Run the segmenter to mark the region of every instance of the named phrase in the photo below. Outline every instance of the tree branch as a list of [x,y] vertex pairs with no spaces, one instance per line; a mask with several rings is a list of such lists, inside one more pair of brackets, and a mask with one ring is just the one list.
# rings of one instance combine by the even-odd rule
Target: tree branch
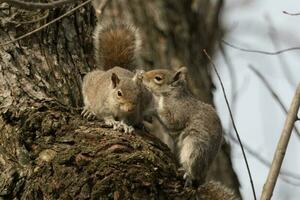
[[5,46],[9,44],[13,43],[31,35],[39,31],[40,31],[48,26],[65,17],[82,7],[91,1],[92,0],[88,0],[79,5],[75,7],[69,11],[53,20],[32,31],[25,34],[8,42],[0,44],[0,46]]
[[300,50],[300,47],[293,47],[273,52],[258,50],[242,48],[243,47],[239,47],[228,42],[224,40],[221,40],[220,42],[230,47],[241,51],[253,53],[256,53],[268,55],[275,55],[287,52],[289,51]]
[[[266,15],[266,19],[268,23],[268,33],[272,42],[273,46],[274,46],[274,50],[280,49],[280,40],[277,29],[276,28],[274,24],[269,15]],[[279,62],[281,66],[284,76],[285,74],[286,79],[290,85],[294,88],[297,85],[293,79],[293,77],[288,65],[284,57],[284,55],[280,54],[278,56]]]
[[[249,67],[257,76],[264,84],[271,93],[274,98],[279,104],[283,111],[287,114],[288,112],[287,108],[284,106],[283,102],[265,78],[260,72],[251,65],[249,65]],[[298,138],[300,138],[300,132],[296,126],[295,125],[294,129],[297,134]]]
[[43,9],[47,9],[54,8],[67,4],[74,3],[79,0],[59,0],[49,3],[44,3],[28,2],[17,0],[0,0],[0,3],[5,2],[9,4],[10,5],[20,8],[28,10]]
[[267,200],[271,199],[276,182],[279,174],[280,170],[285,154],[295,121],[296,121],[299,108],[300,104],[300,83],[297,88],[296,92],[293,98],[285,123],[281,136],[278,143],[274,157],[272,163],[267,179],[264,185],[262,194],[261,199],[262,200]]
[[[268,168],[271,166],[271,162],[266,159],[262,156],[260,152],[255,151],[251,146],[244,143],[243,145],[245,150],[257,160]],[[288,180],[282,177],[287,177],[294,180],[300,181],[300,175],[283,169],[280,172],[280,178],[282,178],[282,180],[290,184],[291,184],[295,185],[294,183],[288,182]],[[228,138],[229,139],[238,145],[239,145],[239,143],[237,139],[232,135],[233,134],[228,133],[226,135]],[[295,186],[299,186],[299,184],[295,184],[297,185]]]
[[283,11],[283,13],[291,16],[299,16],[300,15],[299,11],[298,13],[292,13],[287,11]]

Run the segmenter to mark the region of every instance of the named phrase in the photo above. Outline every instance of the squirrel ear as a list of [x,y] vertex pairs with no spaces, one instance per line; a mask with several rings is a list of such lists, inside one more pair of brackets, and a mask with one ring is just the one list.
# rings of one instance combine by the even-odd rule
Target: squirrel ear
[[120,80],[118,76],[114,73],[113,72],[111,77],[113,88],[114,88],[119,84]]
[[173,77],[172,83],[176,82],[180,80],[184,80],[186,79],[187,69],[187,68],[183,66],[184,67],[179,68],[175,73]]

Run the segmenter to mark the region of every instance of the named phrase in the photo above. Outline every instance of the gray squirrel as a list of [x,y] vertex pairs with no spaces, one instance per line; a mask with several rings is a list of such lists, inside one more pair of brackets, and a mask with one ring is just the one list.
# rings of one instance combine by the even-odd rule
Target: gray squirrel
[[[177,71],[160,69],[146,72],[139,71],[135,73],[129,71],[137,69],[137,63],[141,42],[138,30],[133,26],[126,23],[104,23],[102,22],[97,24],[94,34],[95,55],[96,65],[98,69],[88,73],[83,80],[82,92],[84,101],[84,109],[82,114],[86,117],[95,116],[100,119],[104,120],[105,124],[112,126],[116,129],[121,129],[128,133],[134,130],[133,126],[140,123],[144,120],[144,115],[148,115],[153,116],[152,124],[148,123],[147,126],[153,128],[150,132],[167,144],[174,153],[178,154],[178,159],[180,163],[185,171],[186,186],[197,186],[202,184],[199,188],[200,199],[213,200],[232,200],[236,198],[232,192],[217,182],[212,182],[204,183],[207,172],[220,147],[222,140],[222,131],[220,121],[214,109],[210,105],[203,103],[192,96],[189,92],[186,86],[186,68],[181,68]],[[100,4],[100,0],[94,0],[93,3],[96,13],[100,12],[98,8]]]
[[105,124],[119,130],[124,130],[125,134],[134,130],[134,126],[142,122],[144,110],[151,100],[151,95],[144,87],[141,80],[140,72],[133,73],[128,69],[135,69],[140,45],[140,40],[138,30],[133,26],[127,23],[119,22],[121,23],[98,23],[94,33],[95,57],[97,69],[86,74],[83,80],[82,89],[84,104],[84,108],[82,114],[85,117],[91,117],[95,116],[99,119],[104,120]]
[[170,146],[170,138],[164,138],[163,134],[169,134],[174,142],[174,153],[178,155],[178,160],[185,171],[184,178],[186,181],[186,186],[190,186],[197,187],[205,182],[207,172],[212,162],[216,156],[223,140],[221,123],[215,109],[211,106],[195,98],[188,90],[186,81],[187,67],[183,67],[176,71],[164,69],[159,69],[153,70],[143,73],[143,83],[148,90],[152,92],[154,99],[154,111],[161,125],[159,130],[164,129],[160,134],[159,138]]

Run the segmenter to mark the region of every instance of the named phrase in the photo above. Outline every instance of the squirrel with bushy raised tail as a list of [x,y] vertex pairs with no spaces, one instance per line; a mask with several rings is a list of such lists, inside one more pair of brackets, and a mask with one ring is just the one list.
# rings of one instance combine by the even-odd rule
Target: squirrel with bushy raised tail
[[[83,82],[82,91],[84,102],[83,116],[95,116],[100,119],[104,120],[106,124],[112,126],[117,129],[122,129],[126,132],[133,132],[133,126],[141,122],[144,118],[144,114],[153,114],[148,110],[151,106],[156,110],[163,102],[159,102],[159,90],[153,88],[153,94],[145,89],[145,85],[150,89],[150,85],[142,83],[150,77],[151,72],[146,72],[143,76],[140,72],[134,73],[128,70],[135,70],[137,65],[138,56],[140,49],[141,40],[137,29],[132,25],[125,23],[112,23],[108,24],[102,22],[97,24],[94,34],[95,55],[96,65],[98,69],[88,73],[84,78]],[[184,120],[177,124],[184,129],[178,129],[168,128],[168,123],[162,125],[162,129],[155,129],[158,137],[168,144],[170,148],[175,148],[182,152],[191,153],[190,157],[184,157],[186,163],[182,163],[184,167],[194,163],[190,168],[191,174],[186,173],[187,180],[193,180],[193,176],[198,180],[199,171],[202,171],[201,165],[198,164],[199,159],[205,159],[201,163],[208,163],[215,157],[214,153],[208,154],[199,151],[199,149],[191,140],[195,139],[195,144],[198,144],[202,137],[194,136],[198,130],[207,128],[211,130],[211,126],[192,126],[194,118],[186,121],[185,117],[182,118],[174,115],[177,121]],[[232,193],[221,185],[215,182],[208,182],[198,187],[199,195],[198,199],[215,200],[231,200],[235,199]],[[177,114],[185,116],[187,114],[181,109],[186,109],[184,105],[192,103],[190,102],[182,103],[183,107],[179,108],[182,104],[177,104],[177,97],[174,93],[170,98],[176,98],[170,106],[177,105],[169,112],[172,114],[175,109],[179,109]],[[156,78],[159,83],[162,87],[168,87],[168,83],[164,80],[170,80],[172,72],[167,70],[168,73],[163,72],[160,78]],[[214,150],[206,148],[212,148],[210,139],[205,139],[201,144],[204,151],[212,152]],[[182,82],[182,74],[178,72],[179,73],[173,78],[181,81],[173,81],[172,87]],[[175,131],[178,133],[178,140],[173,140]],[[98,1],[93,1],[96,10]],[[163,117],[161,117],[158,124],[161,125]],[[188,129],[184,124],[191,124]],[[219,127],[219,120],[215,126]],[[208,141],[207,147],[204,141]],[[213,158],[207,158],[210,154]],[[166,138],[165,129],[168,134]],[[168,138],[169,134],[173,137]],[[216,150],[218,145],[216,141]]]
[[143,113],[145,109],[144,106],[147,106],[151,99],[151,95],[144,87],[141,81],[141,77],[139,72],[135,73],[128,71],[136,68],[136,62],[140,45],[140,40],[138,30],[133,26],[126,23],[98,23],[94,33],[95,57],[97,69],[86,74],[83,80],[82,89],[84,104],[84,108],[82,113],[84,117],[91,117],[95,116],[99,119],[104,120],[105,124],[113,127],[118,130],[124,130],[124,132],[132,132],[135,125],[139,124],[142,120]]
[[175,143],[174,151],[177,155],[180,163],[185,172],[184,177],[186,181],[186,186],[192,186],[196,188],[205,182],[207,172],[212,162],[216,156],[223,140],[221,122],[214,108],[211,106],[195,98],[188,89],[186,79],[187,71],[187,67],[182,67],[176,71],[164,69],[153,70],[143,73],[143,84],[153,93],[155,109],[154,110],[157,118],[164,128],[161,134],[169,134]]

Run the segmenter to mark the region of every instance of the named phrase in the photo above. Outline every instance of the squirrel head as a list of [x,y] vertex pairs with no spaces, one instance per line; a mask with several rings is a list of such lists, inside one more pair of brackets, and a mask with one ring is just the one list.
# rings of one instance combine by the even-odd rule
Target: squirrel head
[[136,77],[130,78],[126,78],[122,77],[121,80],[118,75],[114,73],[112,73],[111,78],[113,90],[113,98],[115,102],[119,107],[120,111],[121,111],[125,114],[134,112],[137,108],[140,100],[140,84],[141,80],[140,79]]
[[183,87],[186,83],[186,79],[187,69],[186,67],[182,67],[175,71],[165,69],[161,69],[153,70],[143,73],[143,83],[147,89],[148,89],[155,95],[161,95],[165,93],[168,93],[174,90]]

